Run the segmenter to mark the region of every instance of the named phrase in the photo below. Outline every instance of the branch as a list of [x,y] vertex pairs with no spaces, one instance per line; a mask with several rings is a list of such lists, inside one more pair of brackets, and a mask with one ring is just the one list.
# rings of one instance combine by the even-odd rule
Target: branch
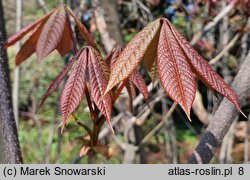
[[[143,121],[144,123],[146,117],[150,114],[151,110],[149,109],[147,104],[143,104],[145,105],[142,107],[140,112],[137,116],[137,117],[132,116],[133,120],[131,121],[133,126],[136,122],[137,125],[143,124]],[[156,103],[159,102],[162,95],[161,91],[157,91],[156,96],[152,98],[151,99],[148,103],[149,104],[152,109]],[[126,114],[122,113],[121,113],[114,117],[112,121],[112,125],[113,127],[123,118],[127,116]],[[144,99],[144,97],[140,93],[135,99],[133,102],[133,107],[135,107],[139,105]],[[106,135],[110,133],[110,129],[107,125],[99,134],[99,140],[104,138]],[[148,90],[148,92],[150,92],[158,85],[159,81],[158,81],[153,84],[154,83],[150,83],[147,88]]]
[[235,5],[235,1],[232,1],[227,7],[222,10],[224,11],[222,11],[210,22],[199,32],[195,35],[190,43],[193,46],[197,43],[202,36],[203,35],[216,25],[219,21],[233,9]]
[[92,3],[93,10],[94,14],[95,21],[97,28],[100,33],[101,39],[104,46],[106,52],[109,53],[112,49],[116,43],[116,42],[112,37],[108,30],[108,26],[107,24],[104,16],[105,16],[103,8],[100,6],[100,2],[97,0],[93,0]]
[[207,126],[209,122],[208,121],[208,117],[209,115],[206,109],[203,104],[202,97],[202,96],[198,89],[196,91],[195,98],[193,103],[192,108],[194,112],[200,121],[202,123],[206,126]]
[[140,144],[144,144],[148,141],[151,136],[152,136],[162,128],[164,124],[172,114],[177,106],[177,103],[174,103],[167,113],[163,118],[163,119],[158,125],[153,128],[155,129],[153,129],[144,137],[140,143]]
[[237,33],[234,37],[224,48],[217,56],[209,61],[209,64],[212,65],[219,61],[234,45],[240,37],[240,33]]
[[[217,149],[219,148],[225,135],[228,131],[235,118],[237,117],[239,112],[236,109],[233,104],[228,101],[228,100],[224,98],[219,107],[210,121],[209,125],[195,150],[189,159],[187,163],[209,163]],[[249,52],[236,77],[232,84],[232,88],[236,93],[239,99],[239,103],[241,106],[245,105],[246,100],[247,96],[250,92],[250,52]]]

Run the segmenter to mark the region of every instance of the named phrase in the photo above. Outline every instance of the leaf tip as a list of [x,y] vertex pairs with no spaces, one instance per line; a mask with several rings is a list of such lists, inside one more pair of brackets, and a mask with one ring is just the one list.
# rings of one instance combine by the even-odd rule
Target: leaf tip
[[246,118],[247,118],[247,117],[241,109],[239,103],[238,105],[238,101],[231,101],[239,112]]
[[64,119],[63,122],[61,124],[61,133],[62,135],[65,127],[66,121]]
[[61,130],[61,134],[63,134],[63,132],[65,125],[62,125]]
[[189,121],[192,122],[192,120],[190,116],[190,110],[183,109]]
[[113,127],[113,126],[110,120],[107,120],[109,127],[112,133],[115,134]]
[[246,119],[247,117],[244,112],[239,108],[241,107],[237,107],[238,110]]
[[192,118],[191,120],[190,115],[187,116],[189,121],[192,122]]
[[247,120],[247,116],[241,111],[240,112]]

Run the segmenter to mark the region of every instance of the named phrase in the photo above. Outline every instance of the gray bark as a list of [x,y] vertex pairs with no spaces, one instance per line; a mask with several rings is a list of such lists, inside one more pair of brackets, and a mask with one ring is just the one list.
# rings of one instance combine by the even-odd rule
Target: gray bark
[[244,147],[244,163],[249,163],[249,143],[250,145],[249,141],[250,127],[250,115],[249,113],[248,118],[247,125],[245,134]]
[[102,43],[106,52],[109,53],[116,44],[119,43],[119,45],[122,45],[122,37],[120,32],[118,14],[116,10],[116,1],[114,0],[108,0],[110,1],[105,0],[101,1],[95,0],[92,1],[92,5],[94,12],[94,16],[97,28],[100,33]]
[[119,14],[118,15],[116,4],[117,6],[116,0],[103,0],[102,2],[102,6],[104,10],[105,14],[105,19],[108,26],[107,27],[108,31],[111,36],[115,41],[118,45],[122,46],[123,45],[123,41],[121,33],[120,25]]
[[[206,130],[195,150],[189,159],[187,163],[209,163],[213,156],[216,151],[220,146],[224,137],[228,131],[231,125],[239,113],[238,111],[231,102],[224,98],[219,107],[210,121],[209,125]],[[232,84],[232,88],[236,93],[238,97],[239,103],[242,107],[245,104],[247,96],[250,92],[250,52],[249,52],[236,77]]]
[[4,18],[4,14],[2,0],[0,0],[0,29],[2,34],[2,38],[5,39],[6,39],[6,31],[4,27],[5,27],[4,21],[5,23]]
[[20,148],[18,139],[17,130],[16,126],[12,107],[12,103],[10,89],[9,67],[8,64],[6,52],[3,48],[3,43],[5,34],[4,25],[4,19],[3,12],[2,1],[0,0],[0,26],[0,80],[0,100],[1,98],[0,105],[0,163],[21,163],[22,161]]

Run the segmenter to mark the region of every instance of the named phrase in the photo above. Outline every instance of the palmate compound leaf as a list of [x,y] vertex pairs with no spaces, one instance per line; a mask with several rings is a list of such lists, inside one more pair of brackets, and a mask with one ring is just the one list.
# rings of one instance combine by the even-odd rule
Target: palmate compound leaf
[[185,112],[188,118],[190,119],[190,110],[192,106],[194,100],[196,89],[196,84],[194,76],[187,60],[184,53],[176,40],[169,27],[167,23],[164,20],[162,26],[160,33],[159,41],[157,51],[157,65],[159,77],[162,86],[164,90],[168,95],[170,97],[176,102],[180,105]]
[[[43,27],[49,17],[45,16],[48,18],[46,19],[45,19],[38,24],[36,28],[28,39],[22,46],[20,50],[16,56],[16,65],[18,65],[24,61],[36,51],[36,45],[40,35],[44,27]],[[58,44],[57,48],[56,48],[61,55],[62,57],[70,51],[72,47],[72,44],[70,32],[70,26],[68,21],[65,21],[65,24],[64,24],[62,37],[59,43]]]
[[35,22],[23,28],[23,29],[18,32],[17,32],[10,37],[8,39],[4,44],[4,48],[6,48],[12,45],[18,41],[25,36],[25,35],[34,30],[34,28],[37,28],[35,27],[40,25],[39,24],[46,22],[50,16],[56,9],[52,11],[46,15]]
[[[162,18],[160,23],[159,20],[152,23],[145,28],[132,39],[118,58],[111,73],[109,82],[105,93],[112,89],[116,85],[127,78],[137,66],[143,56],[148,53],[150,56],[154,56],[154,52],[148,52],[148,49],[153,41],[153,38],[158,35],[157,31],[161,28],[161,35],[157,47],[157,71],[164,89],[169,95],[171,97],[180,104],[189,118],[190,109],[194,99],[195,90],[195,86],[193,74],[194,73],[211,89],[220,93],[233,102],[240,112],[244,115],[238,104],[236,94],[231,89],[223,80],[212,68],[189,44],[174,28],[167,19]],[[150,67],[150,64],[154,65],[155,62],[150,59],[151,62],[146,62],[146,68]],[[168,52],[171,57],[170,62],[165,61],[170,58],[166,56],[165,52]],[[161,22],[164,22],[164,27],[161,27]],[[177,75],[177,79],[171,75],[173,74]],[[175,79],[177,80],[171,82],[171,78]],[[181,91],[175,91],[172,89],[178,89]],[[169,65],[170,69],[164,68]],[[151,40],[145,43],[148,38]],[[175,61],[175,64],[169,63]],[[165,83],[170,80],[170,83]],[[170,76],[166,77],[168,73]],[[141,45],[143,40],[144,44]],[[165,42],[161,39],[165,39]],[[173,69],[175,71],[169,71]]]
[[16,65],[18,65],[22,63],[24,61],[34,53],[36,48],[36,43],[39,37],[39,35],[43,27],[44,22],[41,22],[28,39],[22,46],[18,53],[17,52],[16,59]]
[[207,87],[213,91],[219,92],[221,94],[234,104],[237,109],[245,116],[246,115],[242,112],[238,103],[237,96],[234,92],[225,82],[212,68],[193,48],[183,36],[175,30],[175,29],[167,19],[163,19],[163,21],[167,23],[180,47],[181,47],[187,58],[187,60],[192,70],[195,74]]
[[68,15],[71,15],[75,21],[77,26],[80,30],[81,34],[88,44],[96,49],[98,48],[88,31],[78,18],[77,18],[69,8],[64,5],[57,6],[57,8],[34,23],[25,27],[20,31],[13,35],[5,42],[4,47],[6,48],[10,46],[21,39],[27,34],[35,29],[43,29],[35,32],[37,33],[32,33],[31,37],[27,40],[18,55],[16,62],[19,64],[24,61],[35,51],[37,54],[39,61],[46,56],[55,49],[59,52],[62,57],[69,52],[73,45],[74,38],[70,24],[69,20]]
[[49,18],[43,27],[43,28],[40,35],[36,45],[36,52],[39,60],[41,60],[45,57],[52,51],[56,48],[61,40],[65,27],[66,17],[66,12],[64,6],[61,6],[54,11],[54,12]]
[[40,19],[34,23],[25,27],[20,31],[13,35],[7,40],[5,44],[5,48],[6,48],[18,41],[27,34],[32,31],[33,31],[30,37],[26,41],[21,48],[16,57],[16,65],[18,65],[24,61],[35,52],[37,52],[38,57],[40,60],[56,48],[62,56],[66,54],[72,47],[72,41],[69,35],[69,30],[70,26],[68,22],[66,21],[65,10],[64,6],[59,6],[54,10]]
[[111,119],[111,112],[112,104],[111,93],[104,94],[105,90],[107,86],[109,74],[109,70],[108,66],[101,56],[98,51],[93,48],[90,47],[89,50],[88,70],[90,81],[90,93],[93,100],[95,104],[103,115],[104,115],[111,128],[112,126],[110,121]]
[[119,56],[112,69],[106,91],[104,92],[106,93],[109,91],[116,85],[130,76],[137,67],[146,52],[147,51],[150,44],[157,33],[161,25],[159,19],[158,19],[147,26],[134,37],[128,44],[124,49]]
[[62,124],[62,130],[65,124],[65,123],[69,117],[76,109],[79,105],[83,97],[85,91],[86,73],[86,69],[88,61],[88,48],[83,48],[79,53],[79,55],[70,75],[64,87],[63,91],[61,95],[60,104],[60,111],[61,109],[63,123]]

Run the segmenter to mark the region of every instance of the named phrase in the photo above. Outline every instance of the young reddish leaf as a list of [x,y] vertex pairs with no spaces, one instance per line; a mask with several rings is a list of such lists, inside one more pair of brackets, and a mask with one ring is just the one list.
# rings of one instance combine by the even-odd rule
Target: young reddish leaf
[[157,68],[156,59],[157,53],[157,49],[159,38],[159,32],[154,39],[152,43],[149,48],[149,49],[146,53],[143,58],[143,63],[146,70],[152,81],[153,82],[157,79],[158,75],[157,77]]
[[28,39],[22,46],[20,50],[16,56],[16,65],[19,65],[20,64],[33,54],[35,51],[36,43],[39,37],[39,35],[42,29],[44,23],[40,23],[38,27],[37,28]]
[[156,20],[148,25],[133,38],[124,49],[119,56],[116,62],[113,67],[110,75],[110,79],[107,87],[106,92],[110,91],[113,87],[122,81],[130,76],[137,67],[147,50],[151,43],[153,39],[156,35],[161,25],[160,24],[160,20]]
[[80,33],[85,40],[88,44],[90,46],[94,48],[98,51],[98,49],[96,44],[90,34],[86,28],[81,22],[79,18],[73,13],[71,9],[67,8],[67,10],[73,18],[80,32]]
[[[151,44],[150,45],[143,58],[143,64],[148,73],[150,77],[153,82],[157,79],[157,68],[156,63],[157,49],[159,38],[159,34],[161,33],[156,33],[155,37],[153,39]],[[160,31],[160,27],[159,30],[157,31]]]
[[4,46],[4,48],[6,48],[12,45],[18,41],[31,31],[37,26],[42,23],[46,22],[50,16],[56,9],[54,10],[40,19],[33,23],[25,27],[21,30],[10,37],[8,39],[5,43]]
[[62,128],[63,129],[65,123],[68,118],[76,109],[79,105],[82,98],[84,94],[85,89],[86,75],[86,69],[88,58],[87,59],[88,54],[88,50],[89,49],[85,48],[79,53],[79,55],[78,59],[74,66],[70,75],[64,87],[61,97],[60,103],[60,107],[62,114],[63,123]]
[[[131,74],[131,75],[125,86],[128,92],[130,98],[131,110],[132,108],[132,102],[136,96],[136,94],[134,86],[136,86],[139,91],[141,92],[145,99],[148,99],[148,93],[146,84],[143,78],[137,69]],[[114,65],[116,62],[119,56],[123,49],[124,48],[118,47],[120,46],[115,46],[107,57],[106,60],[111,70],[113,69]],[[151,44],[150,45],[151,47]]]
[[43,27],[42,31],[39,37],[36,47],[36,52],[39,60],[41,60],[57,47],[62,37],[65,25],[66,17],[65,7],[61,6],[59,8],[54,11],[54,12],[49,18]]
[[159,42],[157,52],[157,60],[158,72],[160,79],[160,81],[165,91],[174,101],[178,102],[187,115],[190,120],[190,110],[192,106],[194,100],[196,89],[196,82],[190,67],[182,50],[172,33],[167,23],[164,21],[161,29]]
[[96,56],[98,56],[99,55],[98,59],[99,58],[101,58],[100,65],[103,73],[107,81],[108,81],[110,73],[110,70],[107,64],[100,55],[100,54],[100,53],[96,51]]
[[64,78],[74,62],[75,62],[77,58],[71,58],[71,59],[59,74],[56,78],[50,85],[45,94],[43,95],[42,100],[39,106],[37,111],[39,111],[39,109],[40,109],[47,98],[52,92],[56,90],[59,85]]
[[93,100],[98,108],[102,113],[105,117],[109,124],[110,125],[111,113],[111,109],[112,103],[111,96],[110,92],[105,95],[104,96],[104,92],[107,86],[108,79],[108,67],[106,63],[95,49],[91,48],[90,47],[88,67],[89,72],[90,84],[90,92]]
[[136,69],[132,74],[129,79],[136,87],[142,94],[145,99],[147,100],[149,96],[146,83],[139,71]]
[[157,70],[157,63],[155,58],[155,62],[152,64],[151,69],[148,69],[147,71],[150,77],[153,84],[154,84],[154,83],[158,77]]
[[212,68],[193,48],[188,42],[181,34],[177,32],[167,19],[163,20],[167,23],[174,35],[176,40],[181,48],[182,48],[193,71],[198,78],[209,88],[213,91],[217,91],[218,92],[224,96],[235,105],[235,106],[244,116],[244,113],[242,112],[238,103],[237,97],[233,90],[227,85],[224,81]]
[[[140,92],[141,92],[145,99],[148,99],[148,93],[146,84],[143,78],[137,69],[131,74],[131,75],[125,86],[127,87],[128,93],[130,97],[131,102],[132,102],[136,95],[134,86],[132,85],[135,85]],[[123,48],[117,46],[113,48],[111,52],[106,59],[106,61],[109,65],[110,69],[112,70],[119,56],[123,49]]]
[[133,100],[135,99],[136,95],[135,87],[134,86],[132,82],[131,81],[127,81],[125,86],[128,92],[129,98],[130,102],[129,100],[130,104],[130,108],[132,111],[133,107]]
[[112,70],[112,67],[113,69],[115,63],[123,49],[123,48],[119,46],[115,46],[107,56],[106,61],[111,70]]
[[61,40],[60,41],[56,49],[57,49],[57,50],[63,58],[64,54],[65,55],[72,49],[73,45],[71,35],[71,31],[70,33],[71,29],[69,28],[71,28],[69,23],[67,19],[66,18],[65,26],[64,24],[64,29]]

